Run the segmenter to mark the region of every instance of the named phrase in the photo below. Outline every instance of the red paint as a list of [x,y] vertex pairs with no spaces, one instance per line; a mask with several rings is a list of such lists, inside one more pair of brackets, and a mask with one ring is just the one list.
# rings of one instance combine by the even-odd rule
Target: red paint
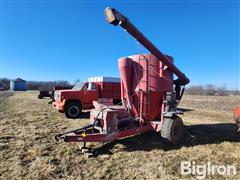
[[[122,81],[122,92],[123,96],[126,100],[130,99],[131,106],[137,111],[132,113],[135,117],[139,117],[141,111],[143,114],[143,118],[147,121],[155,120],[161,113],[163,104],[162,98],[166,92],[173,92],[173,73],[160,61],[153,55],[149,54],[142,54],[140,55],[129,56],[128,58],[123,58],[119,59],[119,68],[120,74]],[[140,103],[141,95],[143,99]],[[131,96],[131,98],[128,97]]]
[[237,106],[234,110],[234,118],[237,122],[238,119],[239,122],[237,123],[240,123],[240,106]]
[[68,90],[64,90],[56,91],[55,94],[59,94],[60,98],[59,99],[55,99],[55,102],[53,102],[53,106],[60,112],[64,112],[65,104],[70,102],[72,101],[76,101],[81,103],[83,109],[88,109],[93,108],[93,101],[96,101],[101,98],[110,98],[114,100],[121,100],[120,83],[118,82],[91,82],[91,83],[96,85],[96,89],[88,89],[86,88],[90,82],[86,82],[84,86],[81,89],[77,90],[72,90],[74,89]]
[[[164,115],[165,105],[164,101],[166,96],[170,94],[170,100],[166,100],[168,103],[174,101],[171,106],[172,109],[176,108],[176,98],[173,98],[174,86],[177,86],[180,92],[181,86],[188,84],[190,80],[174,65],[172,57],[162,54],[137,28],[123,15],[114,9],[106,8],[105,12],[108,22],[122,27],[152,53],[150,54],[139,54],[118,59],[118,64],[121,80],[121,92],[122,106],[105,106],[100,103],[94,102],[96,109],[91,110],[90,121],[91,127],[88,127],[83,130],[79,130],[61,135],[59,136],[67,142],[108,142],[149,131],[160,131]],[[177,111],[166,108],[170,114]],[[178,79],[174,81],[173,78],[173,73],[177,75]],[[107,92],[110,91],[110,87],[106,86],[104,88],[108,90]],[[170,107],[168,104],[166,107]]]

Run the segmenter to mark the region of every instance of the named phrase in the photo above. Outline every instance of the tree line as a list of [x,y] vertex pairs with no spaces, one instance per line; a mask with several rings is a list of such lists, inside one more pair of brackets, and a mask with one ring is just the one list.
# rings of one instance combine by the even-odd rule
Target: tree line
[[[28,90],[52,90],[54,86],[72,86],[72,85],[69,81],[63,80],[60,80],[56,81],[27,81],[27,84]],[[10,88],[10,82],[11,80],[7,78],[4,78],[0,79],[0,90],[9,90]]]
[[[232,91],[227,90],[226,86],[224,85],[220,87],[212,85],[213,84],[208,84],[204,86],[202,85],[194,85],[186,88],[185,93],[191,95],[216,95],[221,96],[230,95],[240,95],[240,91],[236,90],[230,90]],[[71,86],[74,85],[69,82],[70,81],[63,80],[59,80],[57,81],[27,81],[28,90],[49,90],[53,88],[55,86]],[[9,90],[10,88],[10,79],[5,78],[1,78],[3,79],[0,79],[0,90]],[[74,84],[75,84],[81,80],[79,80],[77,79]]]
[[191,95],[209,95],[211,96],[216,95],[220,96],[233,95],[240,95],[240,91],[238,90],[227,90],[225,85],[220,86],[220,87],[212,85],[213,84],[208,84],[204,86],[202,85],[197,85],[191,86],[187,88],[186,89],[185,93]]

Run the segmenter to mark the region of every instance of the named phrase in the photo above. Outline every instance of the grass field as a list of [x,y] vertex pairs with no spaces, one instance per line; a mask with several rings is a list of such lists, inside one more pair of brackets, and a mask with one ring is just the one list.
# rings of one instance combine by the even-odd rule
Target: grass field
[[12,95],[10,94],[0,94],[0,173],[0,179],[111,179],[177,179],[181,178],[188,179],[194,178],[194,176],[180,176],[180,165],[181,161],[194,161],[198,164],[206,164],[210,160],[213,164],[226,165],[235,165],[237,168],[237,175],[233,177],[226,177],[218,175],[212,177],[208,176],[209,179],[223,179],[227,178],[236,179],[240,179],[240,136],[237,132],[237,126],[233,123],[232,108],[240,102],[240,97],[234,97],[230,96],[226,97],[192,96],[186,95],[179,106],[185,113],[181,116],[184,120],[186,127],[186,138],[184,143],[178,147],[172,147],[164,145],[160,136],[158,133],[147,133],[133,137],[128,138],[112,143],[104,144],[90,144],[98,150],[98,157],[88,158],[81,154],[78,149],[79,144],[73,143],[62,143],[58,144],[55,142],[54,135],[68,130],[77,128],[82,125],[88,123],[87,119],[81,120],[70,120],[65,118],[63,114],[57,112],[48,103],[49,99],[37,100],[37,92],[17,92]]

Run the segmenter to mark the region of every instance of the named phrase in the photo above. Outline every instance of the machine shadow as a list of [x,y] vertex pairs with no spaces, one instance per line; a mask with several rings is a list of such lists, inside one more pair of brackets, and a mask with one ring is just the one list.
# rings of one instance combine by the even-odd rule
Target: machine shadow
[[86,119],[90,118],[90,111],[85,111],[83,112],[82,112],[79,118],[82,119]]
[[[110,143],[108,143],[97,149],[96,150],[98,155],[105,154],[111,154],[120,150],[132,152],[133,151],[150,151],[156,149],[161,149],[167,151],[178,149],[182,147],[191,147],[199,145],[212,144],[218,144],[224,142],[240,142],[240,133],[237,132],[237,125],[230,123],[224,123],[220,124],[202,124],[196,125],[186,126],[185,136],[185,140],[181,145],[177,146],[166,145],[163,139],[160,135],[160,133],[153,132],[149,132],[139,135],[120,140]],[[119,149],[115,146],[118,145],[123,146]]]
[[178,111],[182,111],[183,113],[186,112],[195,111],[193,109],[181,108],[177,108]]

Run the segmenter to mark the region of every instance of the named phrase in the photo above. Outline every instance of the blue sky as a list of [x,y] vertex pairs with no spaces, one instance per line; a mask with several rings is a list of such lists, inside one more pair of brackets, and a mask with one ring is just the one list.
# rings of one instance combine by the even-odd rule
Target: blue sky
[[230,89],[240,89],[239,24],[239,5],[238,1],[144,1],[53,1],[39,1],[35,0],[27,1],[17,0],[19,1],[2,0],[1,9],[1,26],[2,34],[1,41],[2,71],[1,73],[3,77],[13,78],[20,77],[27,80],[68,80],[73,83],[77,78],[84,81],[87,77],[100,75],[109,76],[119,76],[117,64],[117,59],[120,57],[140,53],[147,52],[147,50],[139,48],[135,40],[120,28],[107,24],[103,15],[103,11],[106,6],[115,7],[129,18],[163,53],[168,54],[174,57],[175,63],[191,80],[191,85],[212,84],[219,86],[224,84]]

